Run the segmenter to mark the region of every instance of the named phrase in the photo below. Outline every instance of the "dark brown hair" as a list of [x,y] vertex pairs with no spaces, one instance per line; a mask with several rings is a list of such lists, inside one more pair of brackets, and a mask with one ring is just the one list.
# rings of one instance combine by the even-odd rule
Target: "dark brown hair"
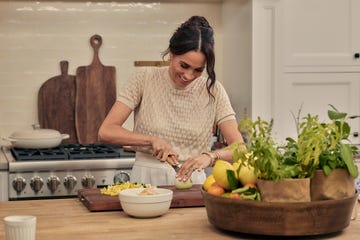
[[215,83],[216,79],[216,75],[214,69],[215,64],[214,41],[214,36],[213,30],[208,21],[204,17],[200,16],[191,16],[187,21],[180,25],[171,37],[169,42],[169,46],[166,51],[162,54],[163,58],[169,53],[177,55],[181,55],[186,53],[190,51],[201,51],[205,55],[206,61],[206,70],[208,75],[207,84],[207,89],[208,93],[212,96],[210,89],[212,88]]

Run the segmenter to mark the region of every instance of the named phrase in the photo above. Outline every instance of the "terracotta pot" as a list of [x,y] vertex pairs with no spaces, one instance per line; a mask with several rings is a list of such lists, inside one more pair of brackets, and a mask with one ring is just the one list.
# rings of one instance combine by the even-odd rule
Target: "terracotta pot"
[[319,170],[315,171],[314,177],[311,179],[310,184],[311,200],[313,201],[320,200],[341,199],[355,195],[355,180],[349,173],[346,169],[335,169],[330,172],[330,175],[326,175],[323,170]]
[[258,179],[256,183],[261,194],[262,201],[267,202],[308,202],[311,200],[310,195],[310,178],[300,178],[298,179],[284,179],[277,181],[264,180]]

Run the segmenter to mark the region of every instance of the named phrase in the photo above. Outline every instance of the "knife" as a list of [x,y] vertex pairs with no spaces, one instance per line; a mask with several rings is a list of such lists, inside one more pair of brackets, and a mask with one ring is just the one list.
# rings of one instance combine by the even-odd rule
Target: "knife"
[[[152,154],[152,151],[151,146],[126,146],[126,149],[134,151],[139,151],[145,153]],[[176,173],[179,171],[182,165],[183,164],[177,163],[179,164],[172,164],[168,162],[169,165],[172,166]],[[170,158],[174,158],[176,156],[172,155],[167,156]]]
[[172,166],[176,173],[181,169],[182,164],[178,163],[180,164],[169,164]]

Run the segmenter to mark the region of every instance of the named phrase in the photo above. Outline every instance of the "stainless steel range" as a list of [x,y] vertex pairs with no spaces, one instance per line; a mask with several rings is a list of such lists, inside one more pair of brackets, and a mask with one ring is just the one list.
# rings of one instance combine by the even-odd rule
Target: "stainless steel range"
[[135,153],[126,151],[121,147],[103,144],[71,144],[49,149],[24,149],[9,147],[2,147],[2,153],[8,164],[8,200],[51,198],[56,198],[77,196],[77,190],[84,188],[98,188],[113,184],[119,181],[128,181],[130,178],[131,171],[135,158]]

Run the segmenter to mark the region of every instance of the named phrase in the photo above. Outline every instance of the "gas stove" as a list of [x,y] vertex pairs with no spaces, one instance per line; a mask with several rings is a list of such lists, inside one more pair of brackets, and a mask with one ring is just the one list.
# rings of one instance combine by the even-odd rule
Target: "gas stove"
[[80,159],[90,159],[113,158],[118,158],[126,156],[133,155],[132,153],[123,151],[123,148],[104,144],[70,144],[54,148],[42,149],[31,149],[15,148],[11,148],[11,151],[16,161],[41,160],[57,160]]
[[77,196],[78,190],[84,188],[101,188],[115,183],[119,181],[125,182],[130,180],[131,169],[135,160],[135,152],[126,151],[123,147],[101,144],[70,144],[48,149],[25,149],[9,147],[2,147],[2,152],[8,163],[8,200],[19,200],[30,199],[53,198],[72,197]]

